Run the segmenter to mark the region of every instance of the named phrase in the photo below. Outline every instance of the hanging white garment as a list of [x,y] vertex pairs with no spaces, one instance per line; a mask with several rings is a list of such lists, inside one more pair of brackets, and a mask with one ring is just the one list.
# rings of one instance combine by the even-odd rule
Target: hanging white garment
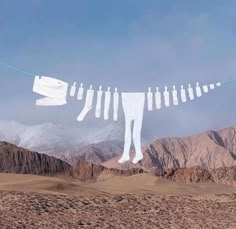
[[92,86],[89,87],[91,88],[87,90],[86,98],[84,107],[80,114],[78,115],[77,120],[78,121],[83,121],[88,112],[92,109],[93,98],[94,94],[94,90],[92,90]]
[[119,94],[117,88],[115,88],[115,91],[113,95],[113,120],[116,121],[118,120],[118,115],[119,101]]
[[82,100],[83,98],[83,91],[84,93],[83,83],[81,83],[81,84],[78,91],[77,98],[78,100]]
[[147,97],[148,111],[152,111],[153,109],[153,93],[151,91],[151,87],[148,88]]
[[142,127],[143,117],[145,98],[145,93],[122,93],[122,103],[125,116],[125,139],[124,150],[122,156],[118,162],[122,163],[129,160],[130,158],[129,152],[130,150],[131,143],[132,121],[134,121],[133,134],[133,139],[136,153],[135,156],[132,161],[135,164],[142,160],[143,156],[141,149],[141,131]]
[[170,106],[170,101],[169,94],[167,86],[165,86],[164,97],[165,106],[168,107]]
[[161,94],[158,87],[156,87],[155,99],[156,105],[156,109],[161,109]]
[[203,87],[203,91],[206,93],[208,93],[209,89],[208,90],[208,85],[204,85]]
[[188,90],[190,100],[194,100],[194,94],[193,89],[189,83],[188,87],[189,85]]
[[173,104],[177,106],[178,104],[178,96],[177,91],[175,87],[175,86],[174,84],[172,94],[173,100]]
[[181,99],[184,104],[187,100],[186,96],[186,92],[182,84],[181,87]]
[[56,106],[68,104],[67,103],[66,99],[67,97],[68,83],[65,82],[57,79],[45,76],[35,76],[33,87],[33,92],[37,93],[46,97],[37,100],[36,103],[37,106]]
[[196,87],[196,93],[197,97],[201,97],[202,95],[201,87],[199,86],[199,82],[197,82]]
[[100,118],[101,114],[102,97],[103,93],[101,85],[99,88],[99,91],[97,91],[97,100],[95,112],[95,116],[96,118]]
[[105,93],[104,111],[104,120],[108,120],[109,118],[109,113],[110,107],[111,95],[110,88],[109,86],[106,92]]
[[76,82],[73,82],[75,83],[71,86],[70,95],[72,98],[75,94],[76,90]]
[[210,84],[209,86],[211,90],[215,89],[215,85],[214,84]]

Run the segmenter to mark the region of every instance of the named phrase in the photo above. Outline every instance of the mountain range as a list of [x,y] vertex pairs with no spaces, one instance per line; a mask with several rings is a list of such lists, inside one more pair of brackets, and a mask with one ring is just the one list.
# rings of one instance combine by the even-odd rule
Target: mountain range
[[99,143],[105,141],[114,141],[123,142],[123,131],[124,131],[119,123],[114,123],[106,125],[104,128],[94,128],[94,129],[82,127],[78,127],[68,126],[50,123],[46,123],[35,125],[27,125],[14,121],[0,120],[0,141],[5,141],[30,150],[70,160],[70,157],[73,157],[77,155],[79,150],[87,145]]
[[[109,131],[117,131],[111,127],[103,130],[104,134],[100,133],[99,138],[96,138],[98,132],[94,132],[91,136],[93,136],[93,143],[87,140],[88,136],[85,131],[84,136],[75,138],[75,131],[73,131],[73,138],[68,139],[68,134],[64,128],[51,124],[46,124],[27,127],[14,122],[0,123],[0,140],[4,139],[18,146],[42,153],[42,152],[54,157],[62,159],[66,164],[70,164],[70,168],[76,176],[85,181],[89,176],[91,180],[98,177],[97,173],[102,174],[107,173],[118,174],[131,174],[140,173],[140,171],[145,172],[175,180],[198,180],[200,176],[202,180],[221,180],[226,177],[231,182],[236,182],[236,126],[229,127],[218,131],[209,131],[192,136],[186,137],[178,137],[158,139],[149,143],[144,145],[142,149],[144,156],[143,160],[135,165],[129,162],[122,164],[117,162],[122,153],[123,146],[122,139],[115,140],[114,137],[109,135]],[[8,159],[15,158],[22,159],[23,153],[19,156],[13,155],[4,159],[6,165]],[[134,155],[134,151],[131,151],[131,160]],[[18,164],[14,162],[13,167]],[[30,158],[28,164],[32,162]],[[7,151],[11,151],[12,147]],[[117,134],[119,138],[119,132]]]

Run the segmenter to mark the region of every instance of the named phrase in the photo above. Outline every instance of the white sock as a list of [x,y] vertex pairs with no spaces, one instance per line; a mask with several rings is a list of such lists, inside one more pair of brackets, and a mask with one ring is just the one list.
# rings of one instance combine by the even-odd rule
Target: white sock
[[193,87],[192,89],[190,83],[189,86],[188,91],[190,100],[194,100],[194,98]]
[[170,106],[169,95],[169,93],[167,89],[167,86],[165,86],[164,96],[165,106],[168,107]]
[[210,84],[209,86],[212,91],[215,87],[215,85],[214,84]]
[[148,106],[148,110],[151,111],[153,110],[153,95],[151,91],[151,87],[148,88],[147,98]]
[[160,94],[159,89],[157,86],[155,96],[156,105],[156,109],[161,109],[161,92]]
[[105,96],[104,111],[104,120],[108,120],[109,118],[110,103],[111,97],[110,87],[107,88],[109,89],[105,92]]
[[208,93],[209,89],[208,90],[208,85],[204,85],[203,87],[203,91],[206,93]]
[[197,81],[196,89],[196,93],[197,97],[201,97],[202,96],[202,92],[198,82]]
[[84,90],[83,85],[81,82],[81,86],[80,86],[78,91],[77,98],[78,100],[82,100],[83,98],[83,94]]
[[113,120],[116,121],[118,120],[118,115],[119,101],[119,95],[117,91],[117,88],[115,88],[115,91],[113,95]]
[[99,91],[97,91],[97,101],[96,105],[95,116],[96,118],[100,118],[101,114],[101,107],[102,99],[103,91],[100,89],[102,89],[101,85]]
[[186,92],[182,84],[181,87],[181,99],[184,104],[187,100],[186,97]]
[[70,96],[74,96],[76,91],[76,82],[73,82],[75,83],[71,86],[70,95]]
[[85,104],[83,109],[79,115],[78,114],[77,121],[83,121],[88,112],[92,109],[92,104],[93,100],[94,90],[89,89],[88,91],[87,89],[87,92]]
[[178,104],[178,100],[177,91],[174,85],[173,87],[172,95],[173,99],[173,104],[177,106]]

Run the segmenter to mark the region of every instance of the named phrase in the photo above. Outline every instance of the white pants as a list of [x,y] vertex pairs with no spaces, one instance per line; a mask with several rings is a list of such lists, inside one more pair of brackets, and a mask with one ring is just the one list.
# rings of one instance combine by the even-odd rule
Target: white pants
[[135,158],[133,159],[133,163],[136,163],[143,158],[143,155],[141,149],[141,131],[142,127],[143,115],[145,99],[145,93],[122,93],[122,104],[125,116],[125,141],[123,154],[120,160],[119,159],[119,163],[122,163],[129,160],[129,153],[131,144],[132,126],[132,121],[134,121],[133,134],[133,138],[136,154]]

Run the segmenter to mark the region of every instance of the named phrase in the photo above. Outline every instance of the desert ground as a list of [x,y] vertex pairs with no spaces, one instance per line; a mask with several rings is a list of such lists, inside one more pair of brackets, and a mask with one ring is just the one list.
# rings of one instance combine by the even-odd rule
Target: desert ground
[[236,229],[236,188],[231,186],[221,185],[210,183],[185,185],[165,180],[146,174],[140,174],[128,177],[105,177],[99,181],[94,183],[82,183],[60,177],[52,177],[29,175],[6,174],[2,173],[0,176],[0,228],[48,228],[140,228],[187,228],[229,228]]

